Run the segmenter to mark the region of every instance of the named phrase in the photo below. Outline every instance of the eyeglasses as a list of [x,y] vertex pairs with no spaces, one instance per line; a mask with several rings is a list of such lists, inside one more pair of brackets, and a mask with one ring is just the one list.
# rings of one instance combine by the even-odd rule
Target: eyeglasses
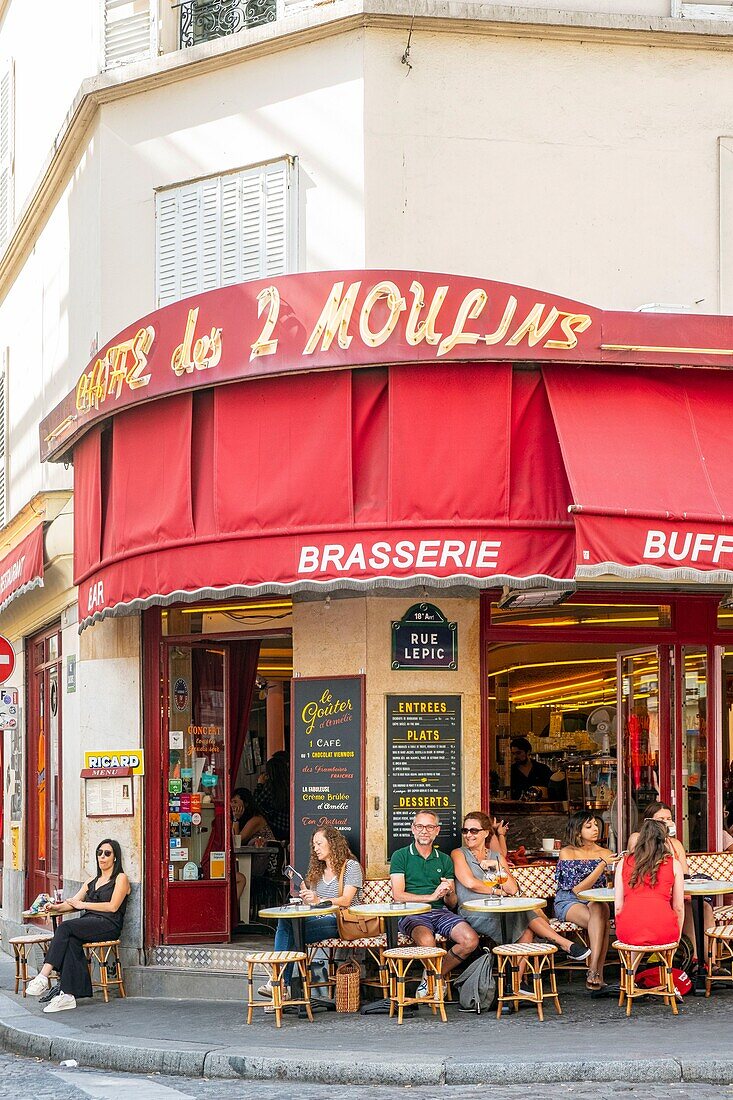
[[472,827],[468,828],[464,826],[461,830],[462,835],[475,835],[482,831],[486,831],[479,828]]
[[112,857],[114,854],[111,849],[105,849],[103,850],[97,850],[97,856],[104,857]]
[[417,824],[412,827],[417,832],[427,831],[428,832],[437,831],[440,829],[440,825],[423,825]]

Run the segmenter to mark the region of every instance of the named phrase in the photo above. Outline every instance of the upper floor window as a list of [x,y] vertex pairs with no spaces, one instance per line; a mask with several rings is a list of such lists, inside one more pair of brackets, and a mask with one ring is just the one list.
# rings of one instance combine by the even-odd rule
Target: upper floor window
[[733,0],[694,0],[672,0],[672,16],[689,19],[706,19],[733,20]]
[[14,220],[14,134],[13,69],[12,62],[0,63],[0,252],[4,249],[8,241]]
[[212,177],[158,192],[156,196],[156,297],[158,307],[201,292],[238,282],[287,274],[297,268],[297,166],[293,158],[289,157],[222,176]]
[[103,61],[105,68],[154,56],[157,49],[156,35],[157,31],[156,0],[103,0],[104,8]]

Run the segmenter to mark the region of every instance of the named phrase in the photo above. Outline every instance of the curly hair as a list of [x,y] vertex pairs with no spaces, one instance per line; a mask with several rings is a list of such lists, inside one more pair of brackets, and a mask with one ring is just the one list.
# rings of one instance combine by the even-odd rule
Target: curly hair
[[668,848],[668,836],[667,831],[663,823],[651,819],[643,820],[639,833],[638,840],[633,852],[634,866],[628,883],[632,888],[637,884],[642,884],[647,876],[652,887],[656,885],[659,868],[668,859],[672,858]]
[[[316,829],[312,835],[313,838],[317,833],[322,833],[329,846],[331,865],[337,877],[341,874],[342,869],[348,860],[355,859],[344,836],[331,825]],[[311,839],[311,851],[308,869],[305,877],[305,881],[309,888],[313,889],[323,876],[326,864],[317,857],[313,845],[313,839]]]

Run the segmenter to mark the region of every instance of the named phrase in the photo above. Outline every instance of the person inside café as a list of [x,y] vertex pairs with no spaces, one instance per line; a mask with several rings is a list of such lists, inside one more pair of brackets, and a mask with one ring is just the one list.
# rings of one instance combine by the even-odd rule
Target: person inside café
[[551,769],[546,765],[530,757],[532,746],[528,739],[522,736],[512,737],[510,744],[511,756],[510,784],[511,798],[519,801],[530,787],[540,788],[544,793],[546,798],[552,774]]
[[621,857],[618,863],[615,876],[615,916],[617,937],[623,942],[641,946],[661,945],[679,942],[684,918],[684,882],[681,864],[669,849],[667,832],[663,822],[647,818],[640,828],[634,850]]
[[[466,960],[478,947],[478,934],[463,917],[450,910],[457,905],[453,863],[450,857],[435,846],[440,829],[439,817],[431,811],[420,811],[414,816],[411,827],[414,842],[395,851],[391,859],[390,872],[392,891],[395,902],[426,902],[430,904],[429,912],[403,917],[398,924],[399,930],[410,937],[417,946],[432,947],[436,945],[436,934],[451,942],[442,964],[444,975]],[[415,993],[418,998],[427,997],[427,978],[425,974]]]
[[601,825],[596,815],[590,811],[580,811],[570,816],[566,829],[565,846],[561,849],[556,869],[556,891],[554,903],[555,917],[562,921],[570,921],[587,930],[591,951],[586,986],[591,992],[604,987],[604,969],[609,941],[610,911],[606,902],[582,900],[578,895],[587,890],[607,887],[606,872],[613,869],[617,856],[599,843]]
[[288,753],[280,749],[267,760],[264,774],[259,779],[253,795],[254,808],[256,813],[264,817],[276,840],[285,845],[289,845],[290,835],[290,762]]
[[[511,873],[505,857],[493,848],[495,825],[487,815],[478,810],[466,814],[461,831],[463,840],[462,847],[454,850],[451,854],[455,872],[455,887],[458,900],[458,913],[481,935],[489,937],[498,945],[504,942],[500,913],[496,912],[478,913],[462,909],[463,902],[501,895],[516,896],[519,892],[518,884]],[[566,938],[554,930],[545,916],[535,909],[524,912],[507,912],[504,917],[507,930],[507,942],[530,942],[536,935],[555,944],[575,961],[584,961],[591,953],[589,947]]]
[[[231,795],[230,806],[232,822],[232,833],[235,849],[248,844],[260,847],[275,842],[275,838],[266,820],[262,815],[255,812],[253,797],[247,788],[240,787],[235,789]],[[276,858],[274,852],[270,856],[252,857],[252,875],[274,874],[276,869]],[[244,874],[237,869],[236,874],[236,886],[237,902],[241,897],[247,881]]]
[[[644,820],[653,820],[663,824],[667,834],[666,842],[668,850],[679,863],[684,877],[690,875],[685,848],[676,835],[676,826],[671,808],[668,804],[658,801],[649,804],[644,811]],[[693,963],[701,958],[697,947],[691,898],[687,897],[685,901],[685,914],[682,932],[692,943],[694,951]],[[704,903],[704,928],[709,928],[715,923],[712,907],[706,899]],[[631,834],[628,841],[628,851],[633,854],[640,835],[640,831]]]

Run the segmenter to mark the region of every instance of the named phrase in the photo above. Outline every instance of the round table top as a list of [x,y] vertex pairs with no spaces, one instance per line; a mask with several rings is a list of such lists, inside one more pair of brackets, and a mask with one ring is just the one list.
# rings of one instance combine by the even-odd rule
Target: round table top
[[693,878],[684,880],[684,893],[691,895],[715,895],[733,892],[733,882],[724,880],[703,880],[697,881]]
[[614,888],[599,888],[601,887],[578,892],[577,897],[582,901],[609,902],[613,902],[615,897],[615,892]]
[[545,907],[548,899],[534,897],[510,896],[506,895],[502,897],[486,897],[486,899],[465,901],[460,904],[460,908],[472,912],[493,912],[500,913],[523,912]]
[[266,908],[259,910],[259,916],[266,919],[301,919],[308,916],[318,916],[331,915],[336,912],[337,907],[333,905],[317,907],[303,903],[299,905],[289,905]]
[[386,902],[378,903],[354,904],[348,910],[357,916],[364,917],[385,917],[400,918],[411,915],[421,914],[429,911],[431,907],[429,903],[408,902],[404,903],[393,903]]

